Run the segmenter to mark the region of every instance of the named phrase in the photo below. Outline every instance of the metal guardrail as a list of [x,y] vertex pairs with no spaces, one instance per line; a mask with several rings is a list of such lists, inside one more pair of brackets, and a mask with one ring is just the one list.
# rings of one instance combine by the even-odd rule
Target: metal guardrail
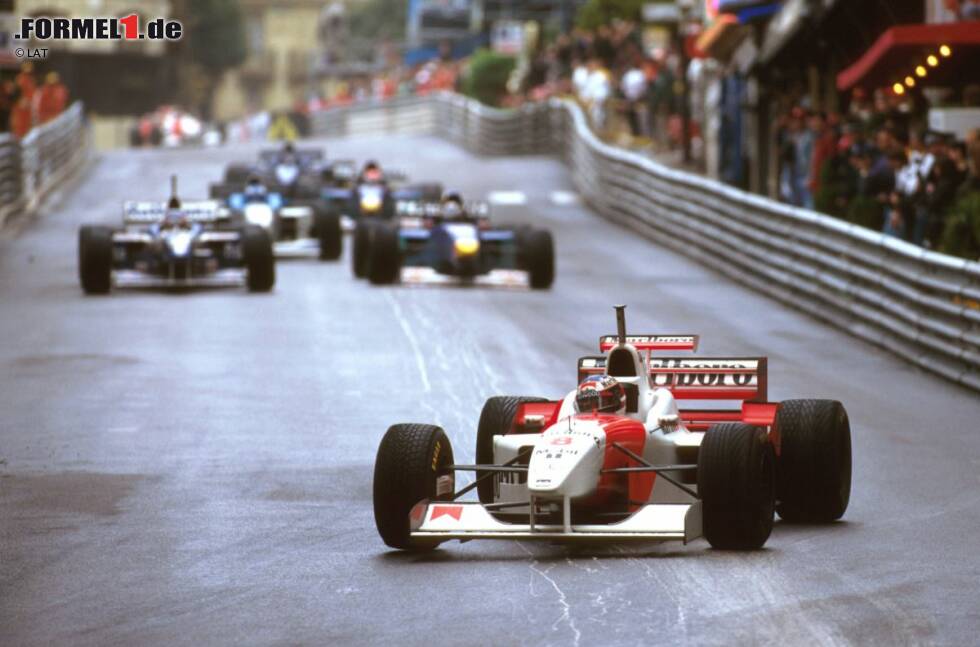
[[980,390],[980,263],[938,254],[816,212],[791,207],[687,172],[675,170],[634,153],[603,143],[593,134],[581,109],[571,101],[555,100],[506,111],[488,108],[458,95],[449,94],[333,109],[314,116],[313,133],[331,136],[365,133],[425,133],[443,136],[481,155],[554,154],[564,160],[581,195],[600,215],[721,272],[754,289],[890,351],[919,366],[975,390]]
[[89,152],[87,131],[84,121],[82,103],[76,102],[54,120],[33,129],[20,141],[6,134],[0,136],[0,227],[14,213],[34,211],[45,197],[75,171],[88,157]]

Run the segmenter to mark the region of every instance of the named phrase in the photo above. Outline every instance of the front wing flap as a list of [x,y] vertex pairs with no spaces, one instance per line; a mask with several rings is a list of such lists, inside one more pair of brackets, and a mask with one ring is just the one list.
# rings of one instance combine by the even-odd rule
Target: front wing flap
[[533,529],[529,524],[513,524],[497,520],[481,503],[466,503],[422,501],[413,508],[410,517],[412,538],[420,540],[523,539],[539,539],[567,541],[625,540],[654,541],[680,540],[686,543],[702,536],[701,501],[690,504],[647,504],[623,521],[607,524],[572,524],[570,534],[559,524],[536,524]]

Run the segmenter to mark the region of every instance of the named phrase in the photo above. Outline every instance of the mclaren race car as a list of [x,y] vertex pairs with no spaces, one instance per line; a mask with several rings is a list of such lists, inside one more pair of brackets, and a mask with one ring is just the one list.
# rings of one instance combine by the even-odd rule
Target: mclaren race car
[[498,270],[514,270],[526,272],[528,285],[535,289],[546,289],[552,285],[555,273],[553,239],[549,231],[526,226],[514,227],[493,227],[489,219],[489,204],[478,202],[464,202],[458,193],[449,193],[439,203],[401,202],[397,207],[400,217],[392,223],[359,221],[355,229],[352,258],[352,271],[356,277],[366,277],[374,284],[384,284],[399,281],[403,268],[426,268],[442,276],[452,277],[465,284]]
[[[554,541],[691,541],[703,536],[712,547],[723,549],[758,549],[768,540],[776,511],[785,520],[819,523],[840,519],[848,505],[851,480],[851,447],[848,415],[840,402],[824,400],[767,401],[766,358],[688,358],[675,356],[677,351],[695,351],[699,339],[692,335],[626,336],[623,305],[618,307],[618,335],[599,338],[603,355],[580,358],[578,365],[579,386],[560,400],[497,396],[486,401],[478,424],[474,465],[457,464],[448,437],[440,427],[421,424],[392,425],[382,440],[376,460],[373,495],[376,524],[384,543],[396,549],[425,550],[451,539],[544,539]],[[477,480],[457,491],[456,473],[475,470]],[[461,497],[475,489],[479,501],[461,501]]]
[[231,213],[234,222],[258,226],[266,230],[273,239],[276,257],[316,255],[322,260],[335,260],[342,254],[343,234],[338,216],[308,204],[288,204],[281,194],[268,190],[257,176],[249,179],[242,190],[229,195],[226,204]]
[[79,272],[82,289],[89,294],[106,294],[114,287],[200,287],[246,285],[250,291],[270,291],[275,283],[275,269],[272,242],[266,230],[254,225],[234,226],[229,220],[227,211],[216,201],[182,202],[174,195],[169,202],[126,202],[123,207],[123,226],[114,228],[100,225],[82,225],[79,234]]

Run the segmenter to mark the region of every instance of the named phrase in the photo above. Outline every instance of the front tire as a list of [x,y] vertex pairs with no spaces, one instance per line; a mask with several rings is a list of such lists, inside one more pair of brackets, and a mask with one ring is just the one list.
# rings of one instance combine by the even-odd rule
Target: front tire
[[846,410],[839,401],[805,399],[784,401],[780,405],[775,422],[780,438],[781,451],[778,463],[777,498],[777,511],[782,519],[795,522],[828,523],[842,517],[849,503],[852,465],[850,427]]
[[399,231],[396,227],[376,226],[373,232],[368,264],[368,277],[371,283],[377,285],[391,284],[397,282],[400,277],[401,267],[401,252],[399,244]]
[[359,220],[356,224],[353,239],[353,246],[351,258],[352,266],[352,272],[356,278],[366,278],[368,269],[368,261],[370,256],[370,252],[372,233],[370,224]]
[[103,226],[85,225],[79,230],[79,275],[82,288],[86,294],[108,294],[111,288],[111,278],[113,247],[113,233],[111,228]]
[[248,225],[242,231],[242,244],[247,277],[247,286],[250,292],[268,292],[273,288],[275,281],[275,265],[272,240],[267,231],[255,225]]
[[409,516],[413,507],[422,500],[451,500],[454,492],[454,473],[446,468],[453,463],[453,452],[449,439],[440,427],[423,424],[395,424],[388,429],[379,447],[376,459],[373,486],[374,515],[378,532],[386,545],[399,550],[430,550],[437,546],[438,542],[419,543],[411,541]]
[[315,221],[315,231],[319,244],[319,260],[336,260],[341,256],[343,243],[343,235],[340,217],[336,214],[317,210],[314,215]]
[[713,548],[739,550],[761,549],[770,535],[774,519],[775,493],[775,457],[772,446],[763,430],[741,423],[726,423],[712,426],[705,435],[700,446],[698,462],[698,490],[702,505],[703,534]]
[[[534,397],[508,396],[494,396],[487,400],[481,412],[478,425],[475,456],[477,464],[486,465],[494,463],[493,439],[498,435],[503,435],[510,431],[519,405],[531,402],[546,402],[546,398]],[[478,482],[477,487],[479,501],[485,504],[494,502],[494,484],[491,477]],[[477,479],[488,473],[484,471],[478,471],[475,475]]]

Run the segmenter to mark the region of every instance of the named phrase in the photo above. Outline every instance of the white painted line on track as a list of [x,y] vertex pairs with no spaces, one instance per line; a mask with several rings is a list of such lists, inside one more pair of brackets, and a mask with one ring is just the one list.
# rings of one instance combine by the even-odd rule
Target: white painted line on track
[[424,391],[428,393],[432,390],[424,357],[419,345],[418,340],[413,331],[410,324],[403,313],[401,307],[390,291],[385,291],[385,298],[391,305],[395,316],[400,326],[408,339],[411,348],[419,371]]
[[527,195],[521,191],[495,191],[489,193],[487,199],[490,204],[510,206],[518,206],[527,204]]
[[559,206],[575,206],[580,204],[580,199],[577,193],[569,191],[554,191],[550,194],[549,198],[552,204]]

